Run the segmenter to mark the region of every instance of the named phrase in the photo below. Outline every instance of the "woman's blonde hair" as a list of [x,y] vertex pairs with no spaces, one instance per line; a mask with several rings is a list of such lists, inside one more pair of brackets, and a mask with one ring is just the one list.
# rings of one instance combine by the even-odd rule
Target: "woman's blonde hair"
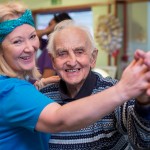
[[[12,2],[8,2],[10,3],[0,4],[0,23],[7,20],[11,20],[13,18],[19,18],[27,9],[27,8],[24,4],[20,3]],[[36,66],[31,70],[29,71],[25,71],[21,76],[10,67],[5,60],[3,56],[2,50],[2,46],[0,43],[0,74],[5,75],[11,77],[16,77],[23,78],[21,77],[26,78],[28,76],[33,79],[34,79],[38,80],[41,75],[38,70]]]

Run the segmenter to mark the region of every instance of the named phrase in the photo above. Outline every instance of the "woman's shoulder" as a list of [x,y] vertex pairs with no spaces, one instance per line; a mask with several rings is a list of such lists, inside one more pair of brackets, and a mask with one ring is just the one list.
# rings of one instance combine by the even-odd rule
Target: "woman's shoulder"
[[19,89],[23,87],[22,86],[26,85],[26,86],[30,87],[31,86],[32,88],[33,85],[27,81],[23,79],[8,77],[9,76],[4,76],[0,75],[0,88],[4,90],[1,90],[1,92],[9,91],[17,88]]

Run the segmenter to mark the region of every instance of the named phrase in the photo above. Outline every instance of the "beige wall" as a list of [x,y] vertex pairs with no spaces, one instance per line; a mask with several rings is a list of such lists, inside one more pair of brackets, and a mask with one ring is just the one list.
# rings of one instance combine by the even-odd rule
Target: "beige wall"
[[[0,3],[4,2],[15,1],[19,1],[23,2],[28,5],[29,8],[32,9],[46,8],[51,7],[55,7],[55,5],[51,5],[51,0],[0,0]],[[101,2],[114,1],[112,0],[59,0],[61,1],[61,5],[58,6],[68,6],[75,5],[84,4],[97,3]]]

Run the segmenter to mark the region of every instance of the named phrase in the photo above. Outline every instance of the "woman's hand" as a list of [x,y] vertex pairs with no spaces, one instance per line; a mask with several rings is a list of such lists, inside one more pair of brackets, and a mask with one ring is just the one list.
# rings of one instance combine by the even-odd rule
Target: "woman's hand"
[[56,83],[60,81],[60,77],[58,76],[53,76],[46,78],[42,78],[38,81],[35,82],[34,85],[38,90],[42,88],[48,84],[52,83]]
[[146,66],[147,64],[148,69],[150,69],[150,51],[146,52],[142,50],[138,49],[137,49],[134,54],[134,57],[136,60],[143,59],[143,62]]

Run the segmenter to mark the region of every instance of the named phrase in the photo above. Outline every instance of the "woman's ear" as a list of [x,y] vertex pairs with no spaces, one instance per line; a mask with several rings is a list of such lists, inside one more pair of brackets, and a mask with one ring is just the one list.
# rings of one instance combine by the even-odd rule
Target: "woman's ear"
[[94,68],[95,66],[98,53],[98,49],[95,48],[92,53],[91,56],[91,68]]

